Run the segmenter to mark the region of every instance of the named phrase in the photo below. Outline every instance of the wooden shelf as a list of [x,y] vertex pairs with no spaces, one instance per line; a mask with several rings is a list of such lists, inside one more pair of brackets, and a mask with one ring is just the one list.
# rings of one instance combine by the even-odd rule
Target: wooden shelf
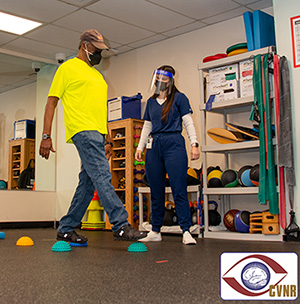
[[[8,185],[8,189],[16,189],[18,185],[18,179],[22,171],[27,168],[30,159],[35,159],[35,139],[30,139],[24,138],[26,139],[9,140],[9,160]],[[19,168],[13,168],[15,163],[19,164]],[[13,174],[19,170],[20,174],[16,176]],[[17,150],[19,152],[13,152]],[[18,157],[18,159],[14,158]]]
[[[139,138],[134,138],[134,134],[140,135],[144,121],[137,119],[125,119],[109,122],[108,125],[109,130],[114,146],[112,149],[113,154],[110,160],[110,165],[112,177],[112,181],[111,182],[114,187],[117,194],[120,198],[125,199],[124,205],[128,213],[128,221],[133,227],[138,228],[139,221],[134,221],[134,220],[138,214],[134,209],[134,204],[139,204],[133,201],[135,195],[133,187],[137,187],[143,185],[142,183],[134,184],[133,182],[136,175],[132,172],[135,167],[139,170],[144,169],[144,166],[138,165],[139,166],[134,166],[134,153],[136,149],[134,146],[139,140]],[[120,179],[125,177],[125,184],[124,189],[119,189]],[[126,165],[125,167],[119,168],[119,163],[125,161]],[[125,157],[115,157],[121,152],[125,152]],[[126,135],[122,137],[113,137],[118,133]],[[110,229],[110,225],[107,218],[106,224],[106,228]],[[149,219],[149,205],[145,213]],[[138,125],[141,129],[136,129],[133,127]],[[123,145],[120,147],[117,145]]]
[[126,167],[121,167],[123,168],[114,168],[111,170],[116,171],[125,171],[126,169]]

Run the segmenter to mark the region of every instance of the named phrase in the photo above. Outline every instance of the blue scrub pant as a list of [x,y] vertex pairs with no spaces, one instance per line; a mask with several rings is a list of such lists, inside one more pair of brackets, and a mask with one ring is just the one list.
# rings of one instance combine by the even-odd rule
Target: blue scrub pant
[[187,174],[188,162],[184,139],[180,132],[175,132],[173,133],[164,133],[154,134],[153,139],[152,148],[147,150],[146,157],[146,167],[147,177],[151,190],[152,212],[152,230],[159,233],[162,226],[165,212],[165,186],[166,172],[168,174],[176,209],[179,224],[183,232],[188,231],[191,225],[191,218],[187,192]]

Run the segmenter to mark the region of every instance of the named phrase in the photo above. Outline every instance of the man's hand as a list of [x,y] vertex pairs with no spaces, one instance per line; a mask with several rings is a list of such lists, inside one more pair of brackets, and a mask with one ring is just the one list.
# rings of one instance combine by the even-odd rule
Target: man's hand
[[39,153],[43,158],[48,159],[50,155],[50,151],[55,153],[56,151],[54,149],[52,145],[52,139],[50,138],[46,139],[42,139],[40,145]]
[[[47,100],[47,103],[45,108],[44,119],[43,133],[41,134],[48,134],[50,137],[53,118],[55,110],[56,109],[59,98],[54,96],[49,96]],[[55,151],[52,145],[52,141],[51,137],[47,138],[48,139],[42,139],[40,145],[39,153],[43,158],[48,159],[50,155],[50,151],[55,153]]]
[[110,144],[106,144],[105,147],[105,155],[108,160],[109,160],[112,154],[112,148]]

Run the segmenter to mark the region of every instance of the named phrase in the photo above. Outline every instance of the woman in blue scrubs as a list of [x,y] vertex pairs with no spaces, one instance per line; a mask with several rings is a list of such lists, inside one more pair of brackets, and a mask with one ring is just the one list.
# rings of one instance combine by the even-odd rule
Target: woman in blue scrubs
[[191,145],[191,160],[196,160],[200,157],[199,146],[195,129],[192,118],[192,110],[188,99],[183,93],[179,92],[174,83],[175,70],[170,66],[165,65],[155,70],[151,85],[156,88],[154,94],[148,99],[144,116],[144,123],[139,144],[135,155],[136,161],[142,161],[142,152],[146,146],[147,150],[146,157],[146,167],[147,177],[151,190],[152,214],[152,229],[146,238],[141,239],[142,242],[156,241],[162,241],[160,230],[162,226],[165,212],[165,185],[166,173],[168,174],[176,209],[179,224],[183,232],[183,237],[182,242],[185,244],[196,244],[196,240],[191,235],[189,231],[191,224],[190,210],[187,192],[187,177],[188,161],[184,138],[181,134],[182,130],[182,122],[185,126]]

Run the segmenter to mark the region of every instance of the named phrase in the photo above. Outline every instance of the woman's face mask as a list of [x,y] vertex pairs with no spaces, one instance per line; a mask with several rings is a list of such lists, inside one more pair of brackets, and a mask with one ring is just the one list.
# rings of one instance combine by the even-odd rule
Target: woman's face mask
[[97,65],[99,64],[102,58],[101,51],[102,50],[97,50],[92,53],[87,50],[87,46],[85,44],[85,51],[87,55],[89,61],[92,66]]
[[169,82],[165,82],[156,80],[155,83],[156,88],[160,91],[165,91],[168,87]]

